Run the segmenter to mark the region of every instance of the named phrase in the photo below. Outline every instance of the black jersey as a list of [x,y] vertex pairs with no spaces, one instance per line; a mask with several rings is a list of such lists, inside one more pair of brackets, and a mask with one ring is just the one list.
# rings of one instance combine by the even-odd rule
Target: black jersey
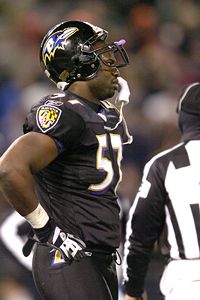
[[126,124],[114,106],[106,101],[102,101],[100,104],[95,106],[91,103],[80,97],[68,92],[65,94],[57,94],[44,98],[37,104],[33,106],[30,113],[27,117],[24,127],[24,133],[33,131],[45,134],[52,138],[58,146],[60,153],[54,161],[35,175],[37,191],[40,200],[57,225],[63,230],[67,232],[79,235],[85,242],[88,247],[111,247],[115,248],[119,246],[120,240],[119,206],[117,200],[116,189],[121,177],[120,163],[122,158],[122,145],[130,142],[130,137],[127,131]]
[[146,165],[144,169],[144,173],[142,182],[130,212],[129,220],[127,226],[127,240],[125,246],[124,271],[124,275],[126,282],[126,289],[129,295],[139,296],[142,292],[151,252],[155,241],[158,240],[161,252],[168,260],[191,260],[200,259],[200,213],[199,209],[200,203],[200,190],[199,186],[200,182],[200,141],[198,135],[196,140],[192,140],[181,143],[172,148],[160,153],[152,158]]

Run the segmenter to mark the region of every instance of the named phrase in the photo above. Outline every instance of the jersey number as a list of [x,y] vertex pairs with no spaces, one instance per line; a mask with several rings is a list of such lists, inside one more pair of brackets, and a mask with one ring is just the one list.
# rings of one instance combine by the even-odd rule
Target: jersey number
[[[104,156],[104,152],[109,148],[108,143],[108,138],[106,134],[102,134],[104,135],[98,135],[96,136],[99,144],[96,157],[96,169],[100,171],[102,170],[106,171],[107,175],[103,181],[97,184],[92,184],[89,186],[89,190],[97,192],[101,192],[109,187],[113,180],[114,172],[112,163],[109,159]],[[115,191],[116,191],[118,185],[121,179],[121,172],[120,165],[122,158],[122,144],[120,135],[116,134],[109,134],[110,138],[110,142],[113,150],[116,151],[117,155],[117,162],[119,170],[119,179],[117,183],[116,182]]]

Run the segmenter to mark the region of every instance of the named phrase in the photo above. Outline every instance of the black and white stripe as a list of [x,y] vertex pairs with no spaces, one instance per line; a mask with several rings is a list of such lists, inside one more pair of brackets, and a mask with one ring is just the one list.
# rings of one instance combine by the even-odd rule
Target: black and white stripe
[[[192,260],[200,258],[200,140],[193,140],[186,143],[182,143],[153,157],[145,166],[142,182],[140,188],[130,211],[127,227],[126,240],[124,252],[123,271],[125,280],[131,282],[131,277],[134,282],[133,290],[141,284],[141,280],[145,275],[141,270],[145,270],[148,259],[142,263],[144,256],[150,256],[151,248],[156,240],[160,237],[160,244],[161,252],[169,258],[177,260],[184,259]],[[138,245],[142,245],[143,249],[138,250]],[[136,272],[140,273],[136,275],[137,281],[134,277]],[[131,260],[131,267],[128,266]]]

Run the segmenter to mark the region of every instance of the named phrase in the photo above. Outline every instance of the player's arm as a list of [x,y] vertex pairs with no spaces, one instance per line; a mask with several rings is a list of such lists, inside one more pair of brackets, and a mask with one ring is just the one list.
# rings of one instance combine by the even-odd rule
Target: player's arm
[[34,183],[33,174],[39,171],[48,165],[52,161],[55,159],[58,154],[58,149],[53,139],[46,135],[38,133],[32,132],[24,135],[17,139],[0,158],[0,189],[6,198],[20,215],[26,216],[36,209],[39,202],[36,195]]
[[[68,126],[68,131],[65,130],[65,134],[63,138],[59,135],[53,138],[47,135],[41,133],[33,132],[27,133],[23,136],[17,139],[0,158],[0,189],[6,198],[20,215],[24,216],[26,220],[30,223],[39,242],[45,243],[49,240],[50,236],[56,225],[39,202],[35,190],[35,184],[33,175],[47,166],[58,156],[59,152],[57,144],[59,136],[60,137],[60,141],[67,140],[70,148],[70,138],[72,139],[76,135],[80,135],[84,128],[84,124],[76,121],[76,126]],[[78,260],[86,255],[82,250],[86,247],[85,243],[79,238],[67,233],[63,234],[61,231],[59,237],[56,241],[53,246],[60,250],[64,258],[67,262],[71,262],[73,260]],[[27,243],[23,252],[25,256],[29,255],[33,245],[33,243]],[[61,122],[61,132],[63,132],[62,127],[63,122]],[[72,123],[77,120],[72,119]],[[80,130],[75,130],[78,126]],[[73,131],[69,129],[75,127]]]

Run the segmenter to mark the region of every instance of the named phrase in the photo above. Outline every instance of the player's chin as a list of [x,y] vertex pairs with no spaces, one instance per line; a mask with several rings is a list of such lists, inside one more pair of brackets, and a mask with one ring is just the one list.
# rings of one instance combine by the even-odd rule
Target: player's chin
[[117,89],[113,88],[109,90],[108,93],[107,99],[108,98],[110,98],[114,96],[116,90]]
[[110,91],[112,90],[107,90],[103,95],[102,93],[100,99],[103,100],[105,100],[113,97],[115,93],[115,91],[114,90]]
[[[117,89],[116,90],[117,86],[113,84],[108,86],[105,88],[105,86],[103,92],[104,90],[104,92],[101,98],[102,100],[108,99],[113,97]],[[103,96],[103,99],[102,98]]]
[[114,91],[119,91],[119,88],[120,90],[119,84],[117,80],[113,83],[113,87]]
[[115,93],[119,91],[119,85],[118,84],[114,84],[110,92],[111,92],[112,95],[110,96],[113,97]]

